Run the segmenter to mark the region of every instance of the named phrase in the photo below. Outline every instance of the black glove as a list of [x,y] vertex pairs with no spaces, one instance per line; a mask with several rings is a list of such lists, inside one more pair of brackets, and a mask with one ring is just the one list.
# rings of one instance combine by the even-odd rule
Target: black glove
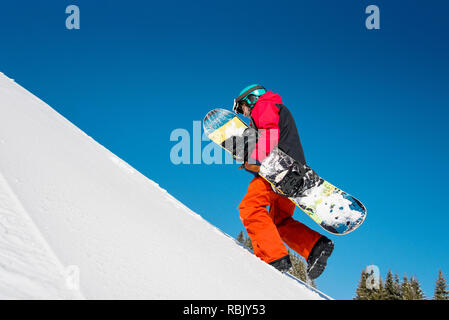
[[252,128],[247,128],[241,136],[236,136],[232,137],[232,143],[233,143],[232,147],[233,153],[237,161],[247,162],[251,153],[254,149],[256,145],[258,136],[256,130]]

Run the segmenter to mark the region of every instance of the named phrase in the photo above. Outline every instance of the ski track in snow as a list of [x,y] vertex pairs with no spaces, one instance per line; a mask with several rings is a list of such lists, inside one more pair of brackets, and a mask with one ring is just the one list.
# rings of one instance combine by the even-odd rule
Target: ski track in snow
[[[240,246],[235,240],[188,208],[153,181],[146,177],[109,151],[46,104],[0,72],[0,298],[19,299],[33,298],[78,299],[329,299],[330,298],[288,274],[282,274]],[[66,283],[65,266],[76,265],[80,271],[80,290],[70,290]]]
[[17,199],[4,178],[0,173],[0,299],[82,299],[81,292],[69,289],[66,284],[65,274],[61,264],[52,253]]

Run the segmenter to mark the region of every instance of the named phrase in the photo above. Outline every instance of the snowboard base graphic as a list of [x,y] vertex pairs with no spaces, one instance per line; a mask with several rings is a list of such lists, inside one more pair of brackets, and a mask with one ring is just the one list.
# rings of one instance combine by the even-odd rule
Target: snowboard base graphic
[[[271,184],[274,190],[281,194],[285,194],[287,190],[296,189],[295,196],[289,197],[292,202],[308,215],[325,230],[333,234],[342,235],[352,232],[362,224],[366,216],[366,209],[360,201],[320,177],[309,166],[300,164],[276,146],[263,161],[258,174]],[[236,114],[224,109],[214,109],[207,114],[203,122],[204,131],[210,139],[232,154],[235,159],[242,161],[249,142],[255,140],[253,136],[247,134],[251,130]],[[289,178],[292,172],[292,168],[299,173],[295,175],[300,180],[294,180],[298,185],[292,187]]]

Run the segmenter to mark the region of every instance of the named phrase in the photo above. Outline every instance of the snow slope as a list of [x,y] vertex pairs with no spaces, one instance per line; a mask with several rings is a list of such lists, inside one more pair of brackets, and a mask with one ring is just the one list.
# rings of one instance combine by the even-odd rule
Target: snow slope
[[190,210],[161,188],[100,145],[39,99],[0,72],[0,298],[19,299],[31,298],[78,299],[323,299],[328,297],[293,278],[282,274],[240,246],[231,238]]

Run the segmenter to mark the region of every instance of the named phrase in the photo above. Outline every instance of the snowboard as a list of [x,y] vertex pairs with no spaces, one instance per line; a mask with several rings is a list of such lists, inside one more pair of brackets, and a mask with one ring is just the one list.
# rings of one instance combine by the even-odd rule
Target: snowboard
[[[289,199],[325,230],[333,234],[340,235],[348,234],[358,228],[366,218],[366,208],[359,200],[323,179],[307,165],[301,164],[284,152],[276,145],[261,163],[259,175],[270,183],[274,191],[285,196],[293,194]],[[214,109],[207,114],[203,121],[203,127],[207,136],[214,142],[222,147],[227,151],[238,161],[244,162],[249,152],[247,147],[255,144],[258,137],[258,132],[251,128],[233,112],[223,109]]]

